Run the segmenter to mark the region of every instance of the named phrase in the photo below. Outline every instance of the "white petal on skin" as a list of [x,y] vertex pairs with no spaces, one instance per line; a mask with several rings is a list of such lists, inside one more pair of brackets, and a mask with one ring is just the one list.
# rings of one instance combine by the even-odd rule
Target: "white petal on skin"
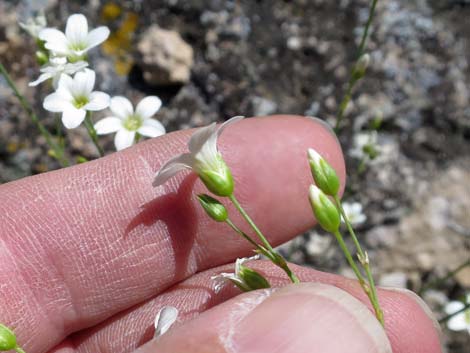
[[193,156],[189,153],[185,153],[177,156],[173,158],[168,161],[163,165],[161,167],[153,181],[152,185],[155,187],[161,185],[179,172],[185,169],[191,169],[194,162]]
[[205,127],[203,127],[194,132],[191,137],[188,144],[189,151],[194,154],[197,153],[208,140],[210,136],[214,134],[217,128],[216,124],[215,122]]
[[114,141],[115,145],[115,146],[118,151],[131,146],[134,142],[135,136],[135,131],[129,131],[125,129],[121,129],[117,131]]
[[89,99],[89,103],[88,103],[83,107],[85,110],[96,111],[102,110],[108,107],[109,105],[110,99],[109,95],[103,92],[95,91],[90,94]]
[[110,116],[100,120],[94,125],[98,135],[102,135],[116,132],[122,128],[122,122],[119,118]]
[[71,107],[65,110],[64,111],[62,115],[62,121],[64,125],[67,129],[72,129],[77,127],[82,123],[85,118],[87,112],[83,109],[77,109],[73,106],[71,106]]
[[162,104],[161,99],[155,96],[148,96],[141,100],[138,104],[136,108],[136,115],[140,116],[144,120],[149,118],[153,116],[160,108]]
[[178,311],[175,307],[169,306],[164,306],[158,313],[155,320],[155,331],[154,338],[158,337],[162,335],[167,332],[176,320],[178,315]]
[[165,134],[165,129],[163,125],[158,121],[153,119],[148,119],[143,121],[143,123],[141,127],[137,130],[138,133],[144,136],[151,137],[156,137]]
[[450,315],[455,313],[463,309],[465,305],[462,302],[458,301],[451,301],[446,305],[444,309],[446,313],[446,314]]
[[117,117],[123,120],[127,118],[128,116],[133,115],[134,111],[133,107],[130,101],[126,98],[122,96],[116,96],[112,98],[111,97],[110,105],[110,109],[116,117]]
[[68,18],[65,31],[65,34],[69,42],[75,46],[76,46],[82,43],[86,43],[88,32],[88,25],[87,20],[85,16],[81,14],[73,14]]
[[90,49],[102,43],[109,37],[110,31],[107,26],[102,26],[95,29],[94,29],[88,33],[86,41],[87,45],[86,50]]
[[64,98],[60,93],[56,92],[45,97],[43,104],[44,109],[45,109],[52,112],[62,112],[71,107],[73,107],[72,103],[69,101],[64,99]]
[[459,331],[468,329],[469,325],[465,322],[465,317],[464,313],[462,313],[454,316],[450,319],[448,320],[447,325],[448,328],[453,331]]
[[45,47],[50,50],[55,54],[61,55],[65,55],[69,52],[67,39],[64,33],[56,29],[50,28],[45,28],[39,32],[39,38],[46,42]]
[[52,76],[52,74],[50,73],[44,73],[40,75],[37,80],[33,81],[28,84],[28,86],[32,87],[36,86],[41,83],[51,78]]

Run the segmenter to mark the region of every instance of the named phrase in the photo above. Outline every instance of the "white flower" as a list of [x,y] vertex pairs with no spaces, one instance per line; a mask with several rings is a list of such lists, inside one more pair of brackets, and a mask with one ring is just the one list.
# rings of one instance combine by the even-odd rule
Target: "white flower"
[[[345,213],[347,217],[352,225],[357,225],[361,224],[365,222],[367,218],[365,214],[363,214],[363,209],[362,205],[358,202],[354,202],[350,203],[345,201],[342,205]],[[344,222],[343,218],[342,221]]]
[[244,280],[241,275],[242,266],[246,262],[259,259],[261,255],[256,255],[251,257],[245,258],[238,258],[235,263],[235,273],[221,273],[210,278],[214,281],[214,289],[215,293],[219,293],[226,284],[230,282],[236,284],[238,287],[243,288],[247,286]]
[[368,132],[361,132],[354,135],[353,142],[353,148],[349,150],[349,155],[360,160],[367,156],[363,148],[369,145],[377,147],[377,143],[378,137],[377,131],[376,130]]
[[78,60],[84,58],[85,53],[90,49],[100,44],[106,40],[110,33],[109,29],[105,26],[99,27],[88,32],[88,25],[86,17],[81,14],[73,14],[68,18],[66,26],[65,33],[53,28],[45,28],[39,32],[39,39],[45,41],[45,48],[49,50],[56,56],[66,56],[71,60]]
[[[451,317],[447,322],[447,326],[450,330],[454,331],[458,331],[467,330],[470,335],[470,307],[465,310],[461,311],[465,306],[464,302],[458,301],[451,301],[446,305],[444,309],[447,315],[451,315],[460,311],[461,312]],[[470,294],[466,294],[466,303],[469,304],[470,302]]]
[[217,139],[226,127],[244,118],[238,115],[230,119],[218,127],[215,123],[198,130],[192,135],[188,143],[189,153],[183,153],[167,161],[159,170],[153,182],[153,186],[160,186],[183,169],[191,169],[198,174],[201,179],[211,192],[219,196],[228,196],[232,194],[233,190],[233,181],[231,173],[223,159],[217,148]]
[[102,110],[109,106],[109,96],[105,93],[96,91],[92,91],[95,83],[95,72],[85,68],[84,71],[76,73],[73,78],[62,73],[58,83],[58,89],[53,93],[47,96],[44,101],[43,106],[46,110],[53,112],[62,112],[62,121],[65,127],[69,129],[75,128],[79,126],[85,118],[87,111],[97,111]]
[[177,308],[170,306],[165,306],[160,310],[156,316],[154,324],[155,328],[154,339],[162,335],[167,332],[176,320],[179,312]]
[[40,69],[41,73],[37,80],[29,83],[29,86],[36,86],[41,83],[49,79],[53,78],[53,88],[57,89],[59,79],[62,74],[72,75],[77,72],[82,70],[88,66],[88,63],[84,61],[80,61],[73,63],[67,63],[67,59],[64,57],[55,57],[50,59],[49,65],[44,66]]
[[160,109],[162,104],[161,100],[155,96],[148,96],[141,100],[134,111],[132,104],[127,98],[120,96],[116,96],[111,99],[110,105],[110,109],[114,115],[105,118],[99,121],[95,125],[95,129],[99,135],[107,134],[116,132],[114,142],[117,150],[121,150],[130,146],[134,143],[135,139],[136,133],[149,137],[155,137],[165,134],[165,127],[158,121],[150,118]]
[[36,16],[37,17],[29,18],[26,23],[19,22],[20,27],[24,30],[34,38],[38,38],[39,32],[45,28],[47,24],[46,17],[45,18],[43,11]]

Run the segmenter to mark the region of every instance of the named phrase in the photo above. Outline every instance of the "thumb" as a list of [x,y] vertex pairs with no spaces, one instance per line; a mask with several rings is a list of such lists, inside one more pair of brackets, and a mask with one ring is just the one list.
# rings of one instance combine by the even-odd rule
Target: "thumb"
[[169,331],[158,339],[154,340],[139,348],[135,353],[164,353],[168,352],[203,353],[209,352],[220,353],[254,353],[271,352],[288,353],[319,352],[323,353],[364,352],[391,353],[391,347],[384,331],[376,319],[364,305],[346,292],[334,286],[314,283],[305,283],[289,286],[276,290],[268,290],[246,293],[209,310],[191,321]]

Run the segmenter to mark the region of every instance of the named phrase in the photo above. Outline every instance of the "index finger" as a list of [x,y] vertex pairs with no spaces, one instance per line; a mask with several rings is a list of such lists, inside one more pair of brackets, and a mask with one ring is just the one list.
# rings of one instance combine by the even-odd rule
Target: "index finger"
[[[250,245],[233,235],[223,236],[228,229],[211,221],[195,203],[193,195],[205,190],[194,175],[180,175],[156,190],[150,185],[155,172],[160,165],[177,153],[186,152],[186,144],[191,131],[182,131],[140,144],[135,147],[96,161],[0,186],[0,213],[2,250],[0,256],[2,292],[0,298],[0,307],[3,321],[14,326],[30,352],[44,351],[59,342],[70,333],[91,326],[160,292],[194,273],[250,253]],[[334,136],[322,125],[310,119],[290,116],[249,119],[231,126],[222,136],[219,144],[221,151],[235,178],[235,193],[273,244],[279,244],[311,226],[313,221],[307,197],[307,189],[311,179],[306,156],[308,146],[317,149],[333,165],[344,181],[344,166],[341,152]],[[236,223],[240,223],[233,210],[229,209]]]

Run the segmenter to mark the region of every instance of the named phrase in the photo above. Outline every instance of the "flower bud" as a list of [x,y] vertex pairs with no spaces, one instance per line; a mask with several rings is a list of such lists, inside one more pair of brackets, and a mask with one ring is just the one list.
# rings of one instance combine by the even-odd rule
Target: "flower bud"
[[35,54],[37,63],[42,66],[49,62],[49,58],[47,54],[43,51],[38,50]]
[[226,221],[228,217],[228,213],[224,205],[217,200],[206,194],[197,195],[198,200],[201,205],[209,216],[214,220],[218,222],[222,222]]
[[337,195],[339,188],[340,184],[339,179],[334,169],[313,149],[309,148],[308,151],[308,156],[309,162],[311,169],[312,175],[316,185],[326,194],[332,196]]
[[267,279],[258,272],[252,269],[242,265],[239,266],[238,278],[242,281],[242,286],[239,285],[236,280],[231,282],[235,283],[242,291],[248,291],[262,289],[271,287]]
[[337,209],[331,200],[315,185],[311,185],[309,189],[309,198],[312,208],[314,214],[316,219],[322,228],[331,233],[335,232],[339,229],[340,223],[340,215]]
[[15,349],[17,347],[17,343],[15,334],[7,327],[1,324],[0,325],[0,351],[7,351]]
[[232,175],[230,170],[220,155],[217,158],[217,164],[215,168],[209,169],[203,169],[197,170],[198,174],[202,181],[208,189],[208,190],[218,196],[225,197],[232,195],[234,188],[234,184]]
[[355,67],[354,68],[352,76],[354,81],[355,81],[359,80],[363,78],[368,67],[370,62],[370,55],[366,53],[361,56],[356,63]]

